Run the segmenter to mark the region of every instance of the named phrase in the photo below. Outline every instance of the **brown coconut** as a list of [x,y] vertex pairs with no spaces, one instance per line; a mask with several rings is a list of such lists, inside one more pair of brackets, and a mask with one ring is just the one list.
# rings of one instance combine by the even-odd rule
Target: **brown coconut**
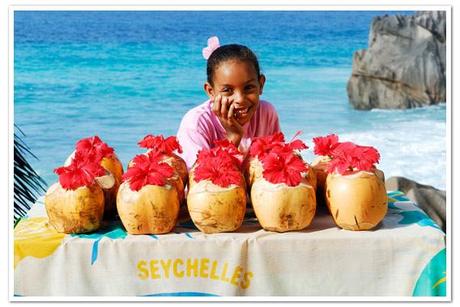
[[165,158],[163,161],[167,163],[177,172],[180,177],[182,181],[184,186],[187,184],[188,178],[188,173],[187,166],[184,160],[176,154],[172,153],[169,157]]
[[195,170],[198,164],[195,162],[189,171],[188,182],[189,187],[187,188],[190,190],[196,182],[194,178],[194,176]]
[[312,167],[307,163],[306,163],[307,165],[308,171],[302,175],[305,179],[307,184],[312,186],[315,191],[316,191],[317,187],[317,177],[316,173]]
[[[159,161],[166,163],[174,169],[175,175],[168,180],[168,183],[174,186],[178,192],[180,203],[184,203],[185,199],[185,186],[188,181],[188,173],[186,164],[184,160],[178,156],[174,154],[170,155],[172,156],[164,155],[163,154],[163,158]],[[132,159],[128,164],[128,168],[132,167],[135,163]],[[143,154],[147,156],[150,150]]]
[[263,166],[262,162],[257,158],[259,157],[250,157],[247,161],[246,166],[245,164],[246,181],[248,182],[248,186],[251,187],[254,182],[259,179],[262,178],[263,170]]
[[[187,184],[188,180],[188,173],[187,166],[184,160],[176,154],[173,153],[170,155],[163,154],[164,158],[160,161],[168,163],[174,170],[175,170],[182,180],[184,186]],[[128,168],[133,166],[134,164],[133,160],[130,160],[128,164]],[[151,151],[152,150],[150,150],[143,154],[147,155]]]
[[108,171],[112,173],[115,179],[115,183],[113,187],[108,189],[103,189],[104,193],[105,201],[105,214],[109,216],[116,214],[116,199],[119,187],[121,183],[122,179],[123,172],[123,168],[122,164],[118,158],[114,153],[112,157],[107,157],[103,158],[101,162],[101,166],[105,168]]
[[80,187],[75,190],[65,190],[58,181],[49,188],[45,196],[45,207],[49,219],[49,223],[59,232],[64,233],[84,233],[96,230],[100,227],[104,211],[104,194],[102,188],[96,183],[88,187],[84,186]]
[[[331,158],[327,156],[317,156],[312,163],[311,167],[314,171],[316,175],[317,181],[316,193],[317,201],[318,208],[326,208],[326,202],[325,196],[326,190],[326,180],[328,175],[327,170]],[[324,209],[322,210],[328,210]]]
[[126,230],[130,234],[162,234],[170,232],[175,225],[178,217],[179,209],[179,198],[178,193],[174,187],[168,184],[164,186],[146,185],[138,191],[131,190],[128,180],[120,185],[117,197],[117,209],[121,220]]
[[326,201],[332,216],[336,224],[343,229],[352,230],[368,230],[373,228],[381,222],[386,214],[387,210],[387,195],[384,182],[375,172],[360,171],[349,175],[329,174],[326,183]]
[[[113,185],[109,188],[102,186],[104,194],[105,210],[104,214],[107,216],[113,216],[116,212],[116,199],[119,187],[121,183],[122,179],[123,171],[123,167],[121,162],[118,158],[115,153],[110,157],[104,157],[101,161],[101,166],[106,170],[112,174],[115,181]],[[75,155],[75,150],[67,159],[64,164],[64,166],[68,166],[71,162]]]
[[[246,181],[247,181],[250,188],[254,182],[262,178],[263,178],[263,170],[264,170],[262,161],[257,157],[250,157],[245,161],[244,165]],[[310,184],[312,184],[314,189],[316,189],[316,175],[314,171],[309,171],[307,175],[309,180]],[[294,151],[294,154],[303,160],[300,154]],[[307,166],[309,166],[307,162]]]
[[240,185],[234,185],[224,188],[214,184],[209,180],[202,180],[196,183],[193,179],[193,171],[191,171],[190,185],[187,197],[187,204],[191,219],[199,230],[205,233],[229,232],[237,230],[241,226],[246,210],[246,191],[244,187],[244,182],[243,177]]
[[172,176],[172,177],[167,180],[167,183],[173,186],[176,190],[178,194],[180,204],[182,204],[185,200],[185,191],[184,184],[180,176],[176,173]]
[[184,160],[178,156],[174,154],[170,155],[172,156],[167,156],[161,160],[169,165],[174,169],[175,175],[169,180],[171,184],[175,187],[178,193],[181,205],[185,200],[185,186],[188,180],[188,174],[187,167]]
[[311,166],[314,170],[316,174],[317,180],[317,188],[322,190],[325,191],[324,187],[325,187],[327,175],[328,175],[327,170],[329,163],[331,160],[331,158],[327,156],[318,156],[312,161]]
[[316,208],[316,200],[315,191],[312,185],[304,178],[299,185],[292,187],[283,183],[279,184],[273,184],[262,178],[254,182],[251,189],[251,198],[255,213],[262,227],[266,230],[280,232],[299,230],[306,228],[311,222],[315,214]]

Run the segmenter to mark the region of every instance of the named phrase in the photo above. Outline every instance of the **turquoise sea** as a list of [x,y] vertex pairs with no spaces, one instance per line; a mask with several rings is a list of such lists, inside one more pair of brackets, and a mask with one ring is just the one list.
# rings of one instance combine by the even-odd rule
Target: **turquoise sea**
[[[14,15],[14,121],[26,134],[24,139],[39,160],[30,159],[34,167],[49,185],[58,180],[52,169],[62,165],[80,138],[97,135],[114,148],[124,165],[135,155],[143,152],[136,143],[147,134],[175,135],[183,114],[206,99],[203,89],[206,64],[200,53],[210,35],[218,35],[222,44],[237,43],[248,45],[257,54],[267,81],[262,99],[273,102],[279,114],[282,128],[288,140],[299,130],[304,131],[300,138],[313,148],[312,137],[336,132],[342,140],[376,147],[381,153],[380,167],[388,177],[400,175],[442,189],[446,189],[446,105],[409,110],[389,110],[355,111],[348,104],[346,86],[351,70],[353,52],[366,47],[370,24],[374,16],[388,14],[412,14],[412,12],[350,11],[16,11]],[[303,154],[308,161],[313,160],[312,148]]]

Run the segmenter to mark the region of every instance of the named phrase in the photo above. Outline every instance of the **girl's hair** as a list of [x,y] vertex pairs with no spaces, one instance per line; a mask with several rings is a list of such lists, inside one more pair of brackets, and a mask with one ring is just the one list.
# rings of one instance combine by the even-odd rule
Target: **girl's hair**
[[213,86],[213,82],[214,72],[220,64],[226,61],[231,60],[237,60],[251,63],[253,66],[257,74],[257,78],[261,77],[260,76],[260,70],[259,63],[255,54],[247,47],[242,45],[236,44],[230,44],[221,46],[214,50],[210,56],[207,61],[207,81]]

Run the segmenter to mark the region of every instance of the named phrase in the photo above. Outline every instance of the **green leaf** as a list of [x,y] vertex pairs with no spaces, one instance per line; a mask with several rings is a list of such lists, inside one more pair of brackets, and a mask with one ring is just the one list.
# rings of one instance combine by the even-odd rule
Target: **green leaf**
[[25,135],[19,127],[15,124],[14,141],[14,223],[15,227],[20,218],[25,216],[37,199],[40,194],[46,192],[47,184],[36,172],[27,160],[28,155],[29,156],[37,160],[39,159],[32,153],[30,149],[22,139]]

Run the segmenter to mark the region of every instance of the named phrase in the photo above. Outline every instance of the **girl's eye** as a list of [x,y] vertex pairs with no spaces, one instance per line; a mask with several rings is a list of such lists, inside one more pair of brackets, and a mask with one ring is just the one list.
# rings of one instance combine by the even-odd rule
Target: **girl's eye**
[[255,86],[253,85],[247,85],[245,88],[245,90],[251,90],[255,88]]
[[222,90],[221,88],[221,92],[227,93],[231,92],[231,89],[227,88],[223,88]]

